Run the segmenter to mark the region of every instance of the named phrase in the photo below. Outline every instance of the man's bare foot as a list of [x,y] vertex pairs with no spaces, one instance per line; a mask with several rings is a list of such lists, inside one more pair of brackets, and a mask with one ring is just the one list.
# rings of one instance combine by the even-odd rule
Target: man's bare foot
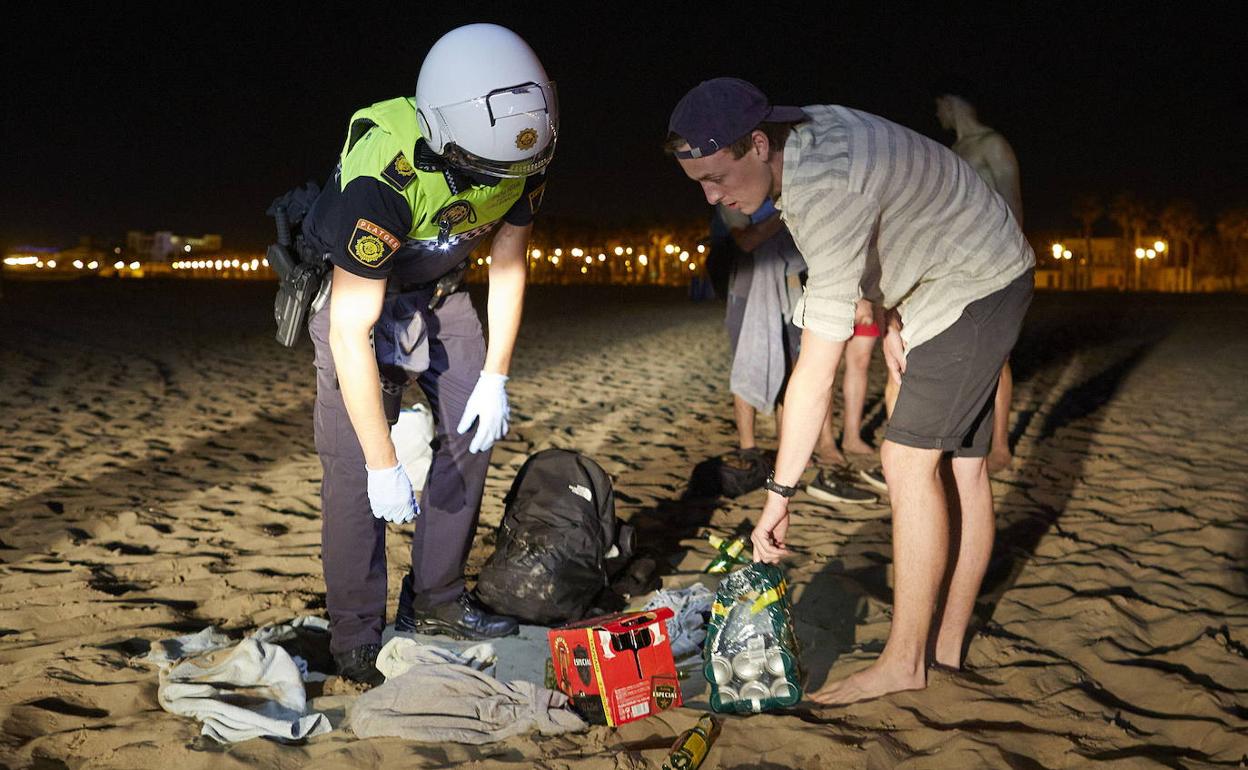
[[877,661],[868,668],[841,680],[828,684],[810,695],[809,699],[815,702],[828,705],[846,705],[876,698],[896,692],[924,689],[926,685],[925,673],[921,671],[916,674],[908,670],[899,670]]
[[842,441],[841,447],[844,452],[849,454],[870,455],[875,455],[876,449],[860,439],[856,440],[847,439]]
[[986,458],[987,469],[990,474],[997,473],[1007,468],[1011,465],[1013,458],[1010,452],[1007,448],[994,449],[989,452]]

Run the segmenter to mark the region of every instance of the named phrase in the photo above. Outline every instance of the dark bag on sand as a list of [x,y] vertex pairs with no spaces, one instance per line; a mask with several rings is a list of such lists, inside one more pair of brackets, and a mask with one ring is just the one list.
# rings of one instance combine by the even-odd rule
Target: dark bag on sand
[[[632,551],[632,528],[616,520],[613,489],[609,476],[597,463],[575,452],[550,448],[532,455],[520,469],[505,499],[505,512],[497,533],[495,550],[481,570],[476,593],[491,609],[529,623],[551,625],[584,618],[608,583],[608,563],[625,562]],[[608,557],[613,545],[618,546],[619,556]]]
[[688,488],[689,495],[695,497],[713,497],[722,495],[734,498],[762,487],[770,470],[770,465],[761,451],[755,450],[738,450],[702,461],[693,469]]

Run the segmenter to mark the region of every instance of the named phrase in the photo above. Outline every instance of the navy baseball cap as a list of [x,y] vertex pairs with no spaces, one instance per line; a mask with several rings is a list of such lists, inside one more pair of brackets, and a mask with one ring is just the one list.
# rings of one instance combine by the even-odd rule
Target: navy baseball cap
[[731,144],[750,132],[761,122],[799,122],[808,118],[798,106],[772,106],[764,93],[751,83],[738,78],[721,77],[702,82],[687,93],[676,106],[669,121],[669,130],[688,141],[691,149],[675,152],[675,157],[687,159],[708,156]]

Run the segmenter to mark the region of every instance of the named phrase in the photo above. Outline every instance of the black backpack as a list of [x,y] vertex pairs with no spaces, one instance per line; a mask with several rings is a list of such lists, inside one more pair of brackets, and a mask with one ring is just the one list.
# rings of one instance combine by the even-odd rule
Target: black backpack
[[532,455],[519,470],[504,501],[505,511],[497,533],[495,550],[481,570],[475,592],[491,609],[529,623],[549,625],[585,618],[609,580],[608,554],[613,544],[619,546],[620,556],[609,560],[617,564],[632,552],[631,529],[616,520],[613,488],[608,474],[594,461],[573,451],[549,448]]

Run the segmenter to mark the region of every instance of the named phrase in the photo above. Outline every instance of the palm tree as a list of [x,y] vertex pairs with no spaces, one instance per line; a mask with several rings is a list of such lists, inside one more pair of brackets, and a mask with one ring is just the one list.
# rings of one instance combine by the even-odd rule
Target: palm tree
[[[1140,243],[1143,231],[1147,228],[1150,217],[1149,208],[1130,191],[1117,194],[1110,203],[1109,216],[1118,225],[1122,232],[1123,248],[1123,269],[1129,272],[1134,250]],[[1140,284],[1137,263],[1135,287],[1138,291]]]
[[1243,247],[1248,244],[1248,207],[1237,207],[1223,212],[1219,215],[1216,226],[1219,237],[1225,244],[1232,291],[1237,289],[1239,268]]
[[1183,270],[1185,289],[1190,291],[1192,287],[1192,268],[1197,239],[1204,228],[1195,205],[1189,200],[1174,200],[1163,209],[1159,217],[1161,228],[1171,246],[1171,263]]
[[[1085,246],[1084,251],[1086,259],[1084,285],[1089,288],[1091,284],[1091,277],[1094,271],[1091,241],[1094,224],[1101,219],[1105,212],[1100,197],[1094,194],[1087,193],[1079,196],[1073,202],[1072,212],[1075,218],[1080,221]],[[1077,277],[1076,284],[1080,283]]]

